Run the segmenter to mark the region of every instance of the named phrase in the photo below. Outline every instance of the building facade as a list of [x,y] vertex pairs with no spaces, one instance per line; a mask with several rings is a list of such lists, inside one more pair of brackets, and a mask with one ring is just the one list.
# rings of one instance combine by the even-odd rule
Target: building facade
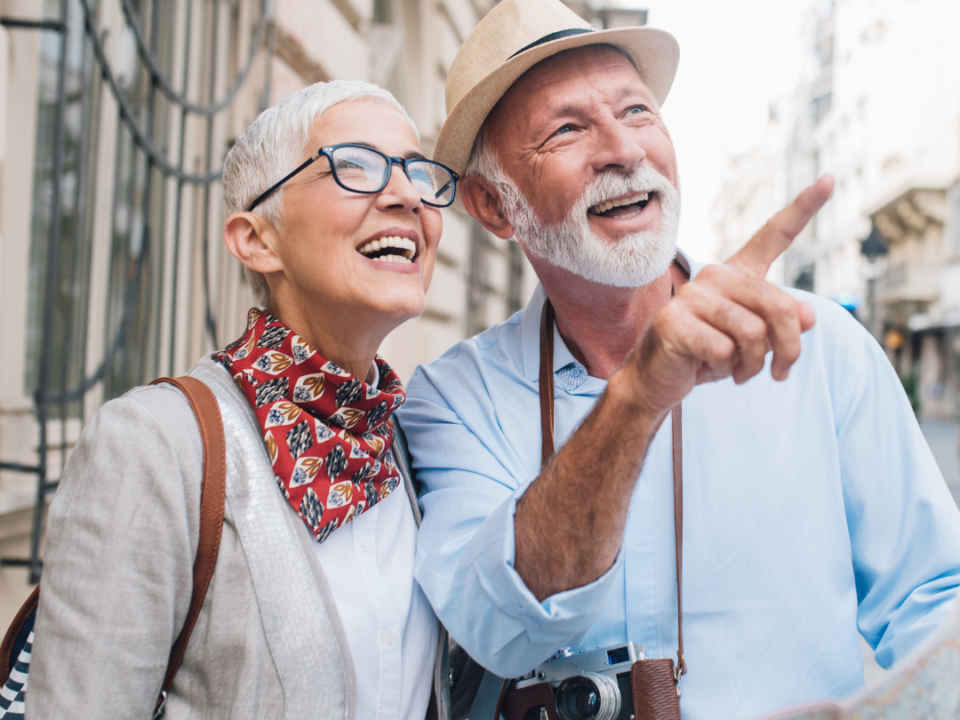
[[960,21],[960,5],[952,0],[916,0],[906,5],[888,0],[809,0],[801,40],[806,62],[797,90],[781,100],[786,128],[778,153],[787,197],[792,197],[824,171],[834,174],[837,182],[833,198],[785,255],[784,281],[834,299],[849,307],[885,346],[892,362],[917,401],[921,416],[957,417],[960,368],[960,345],[956,339],[960,322],[957,180],[960,175],[960,49],[952,30]]
[[[182,374],[198,357],[239,336],[253,299],[239,265],[223,248],[218,173],[229,147],[264,107],[313,82],[338,78],[367,80],[389,88],[408,109],[418,126],[428,156],[444,117],[444,77],[462,41],[494,2],[487,0],[0,0],[0,294],[6,310],[0,373],[0,625],[5,626],[41,572],[43,511],[82,428],[103,402],[157,376]],[[449,209],[426,313],[389,337],[381,351],[404,377],[457,341],[509,316],[524,304],[535,282],[517,245],[491,236],[464,214]]]

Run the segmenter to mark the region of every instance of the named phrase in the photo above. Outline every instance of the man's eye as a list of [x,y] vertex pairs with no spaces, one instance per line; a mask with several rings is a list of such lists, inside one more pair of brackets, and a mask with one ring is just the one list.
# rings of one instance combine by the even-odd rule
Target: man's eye
[[627,113],[634,115],[649,111],[647,107],[642,105],[637,105],[629,108]]
[[566,134],[574,130],[573,126],[569,125],[565,125],[557,130],[555,134],[559,135]]

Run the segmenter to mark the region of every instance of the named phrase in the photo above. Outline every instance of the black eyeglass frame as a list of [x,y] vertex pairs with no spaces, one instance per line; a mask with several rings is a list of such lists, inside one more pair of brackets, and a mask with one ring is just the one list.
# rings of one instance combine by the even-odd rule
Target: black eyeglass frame
[[[406,159],[394,156],[389,156],[378,150],[365,145],[346,143],[321,148],[312,156],[260,195],[249,205],[247,212],[251,212],[259,204],[286,182],[308,167],[322,156],[327,158],[334,179],[338,186],[350,192],[361,194],[375,194],[381,192],[389,184],[392,174],[392,165],[400,165],[407,179],[411,181],[407,166],[411,163],[425,163],[440,167],[451,174],[453,189],[450,201],[444,204],[434,203],[421,198],[423,203],[433,207],[442,208],[451,206],[455,199],[459,174],[442,164],[423,158],[414,158]],[[381,186],[375,190],[357,190],[346,186],[338,177],[333,161],[332,153],[336,150],[344,147],[350,147],[372,152],[384,158],[388,163],[388,168]],[[445,185],[440,192],[447,190]]]

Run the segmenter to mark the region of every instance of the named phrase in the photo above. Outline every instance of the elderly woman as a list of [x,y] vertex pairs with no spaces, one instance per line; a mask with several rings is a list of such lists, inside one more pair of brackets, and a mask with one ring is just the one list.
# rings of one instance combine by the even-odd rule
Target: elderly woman
[[[418,718],[447,712],[438,664],[444,654],[439,625],[413,575],[418,516],[391,415],[405,398],[399,377],[376,352],[388,332],[423,311],[442,227],[440,209],[453,201],[457,175],[422,157],[415,125],[390,93],[363,82],[335,82],[310,86],[264,112],[236,143],[224,163],[225,245],[243,265],[264,309],[251,309],[244,336],[188,371],[214,391],[225,426],[227,467],[225,517],[217,564],[194,632],[165,704],[166,718],[182,718]],[[170,384],[138,388],[103,406],[81,436],[51,507],[26,709],[29,720],[62,720],[70,717],[151,718],[171,647],[187,616],[198,530],[203,446],[195,417],[184,395]]]

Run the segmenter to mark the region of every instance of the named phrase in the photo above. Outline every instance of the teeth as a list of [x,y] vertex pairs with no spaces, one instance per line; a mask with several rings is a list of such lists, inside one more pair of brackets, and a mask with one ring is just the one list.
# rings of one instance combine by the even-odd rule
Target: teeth
[[413,240],[397,236],[388,236],[373,240],[361,246],[358,250],[361,254],[368,256],[383,249],[394,248],[400,250],[403,254],[388,254],[375,259],[390,262],[411,262],[416,252],[417,248],[416,244]]
[[412,264],[412,260],[400,255],[389,255],[377,259],[380,260],[384,260],[388,262],[395,263],[408,264]]
[[379,261],[394,263],[411,264],[412,260],[400,255],[387,255],[376,258]]
[[597,214],[601,214],[610,210],[616,207],[624,206],[647,201],[649,197],[649,193],[641,193],[636,195],[621,199],[604,202],[590,208],[590,212]]

